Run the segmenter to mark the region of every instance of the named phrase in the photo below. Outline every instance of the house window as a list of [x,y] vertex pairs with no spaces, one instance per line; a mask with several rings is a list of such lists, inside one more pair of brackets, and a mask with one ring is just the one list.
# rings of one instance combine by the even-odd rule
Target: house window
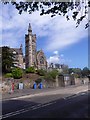
[[13,51],[13,54],[16,54],[16,51]]

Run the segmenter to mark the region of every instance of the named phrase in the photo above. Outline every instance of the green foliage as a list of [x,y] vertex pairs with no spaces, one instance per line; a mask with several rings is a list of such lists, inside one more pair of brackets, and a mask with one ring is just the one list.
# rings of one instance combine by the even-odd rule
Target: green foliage
[[80,78],[80,75],[75,73],[74,76],[76,78]]
[[85,71],[89,71],[89,68],[88,67],[84,67],[83,70]]
[[69,68],[69,73],[70,75],[73,71],[75,77],[78,78],[82,77],[86,77],[90,74],[90,70],[86,67],[84,67],[82,71],[80,68]]
[[38,71],[37,69],[37,74],[41,76],[46,76],[44,75],[48,72],[46,70],[40,69]]
[[26,73],[35,73],[35,68],[34,67],[30,67],[26,69]]
[[90,71],[89,68],[85,67],[84,67],[82,71],[82,77],[86,77],[86,76],[90,75]]
[[75,71],[73,71],[73,68],[72,68],[70,68],[68,69],[69,73],[70,74]]
[[44,79],[45,78],[48,82],[49,80],[55,82],[56,76],[58,75],[58,71],[57,70],[53,70],[49,72],[45,75]]
[[42,78],[38,78],[38,79],[34,81],[38,84],[41,82],[42,82],[43,79]]
[[3,48],[2,46],[2,72],[4,73],[11,72],[11,68],[13,65],[13,53],[11,52],[9,47],[4,46]]
[[80,78],[82,76],[81,73],[81,69],[79,68],[69,68],[68,72],[69,70],[69,74],[75,73],[74,74],[74,75],[76,78]]
[[77,74],[81,74],[81,69],[79,68],[75,68],[74,67],[73,72]]
[[13,77],[12,73],[6,73],[5,76],[7,78],[12,78]]
[[50,76],[51,75],[53,79],[56,79],[57,74],[58,76],[58,71],[57,70],[53,70],[50,72]]
[[13,78],[18,79],[22,78],[23,72],[20,68],[14,68],[12,71]]
[[[23,13],[21,12],[29,12],[27,13],[31,14],[36,11],[40,11],[40,15],[49,14],[50,14],[51,17],[53,17],[57,15],[62,15],[66,17],[67,21],[71,19],[71,15],[73,19],[76,23],[76,27],[80,26],[79,25],[83,20],[84,19],[86,18],[87,20],[87,15],[89,11],[88,10],[90,9],[88,9],[90,6],[90,1],[86,2],[87,1],[80,2],[76,1],[75,3],[73,2],[48,2],[50,1],[42,2],[27,2],[30,0],[26,0],[26,2],[23,2],[23,1],[16,3],[18,2],[11,2],[12,6],[13,4],[18,11],[20,15],[21,14]],[[88,20],[85,25],[85,28],[88,28],[89,26],[90,21]],[[85,13],[84,11],[82,15],[78,17],[79,13],[81,13],[81,9],[85,9]],[[10,3],[4,0],[1,1],[5,4]],[[70,11],[71,13],[70,15],[68,14]],[[47,8],[47,9],[44,8],[48,7]],[[72,10],[74,12],[71,12]]]
[[46,77],[44,77],[46,81],[50,81],[48,80],[52,81],[51,80],[53,81],[53,79],[49,71],[45,76]]

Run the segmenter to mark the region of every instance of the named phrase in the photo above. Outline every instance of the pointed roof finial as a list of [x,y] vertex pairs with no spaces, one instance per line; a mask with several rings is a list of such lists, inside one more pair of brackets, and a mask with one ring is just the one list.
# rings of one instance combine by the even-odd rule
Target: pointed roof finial
[[21,43],[20,48],[22,48],[22,44]]
[[32,31],[31,24],[29,23],[28,31]]
[[23,47],[21,43],[19,51],[20,54],[23,54],[22,47]]

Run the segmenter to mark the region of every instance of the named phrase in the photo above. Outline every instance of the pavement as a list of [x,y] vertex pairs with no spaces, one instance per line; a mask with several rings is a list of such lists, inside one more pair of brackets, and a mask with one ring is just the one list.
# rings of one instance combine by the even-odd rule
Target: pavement
[[2,101],[9,100],[21,99],[25,98],[23,99],[27,98],[39,96],[50,95],[60,94],[64,94],[68,96],[65,97],[67,97],[74,94],[78,94],[80,92],[88,91],[88,84],[83,84],[85,85],[81,84],[83,85],[73,85],[65,87],[52,88],[48,88],[38,89],[39,88],[35,89],[24,89],[20,90],[18,89],[16,90],[12,93],[6,93],[2,94],[2,100],[1,98]]

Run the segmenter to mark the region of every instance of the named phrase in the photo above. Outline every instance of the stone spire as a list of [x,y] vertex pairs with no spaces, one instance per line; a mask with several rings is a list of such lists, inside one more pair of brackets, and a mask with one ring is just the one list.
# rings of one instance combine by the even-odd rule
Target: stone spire
[[21,43],[20,48],[22,51],[22,45]]
[[28,34],[32,34],[32,30],[31,25],[29,22],[28,33]]
[[23,51],[22,48],[23,47],[22,44],[20,46],[19,53],[23,55]]

